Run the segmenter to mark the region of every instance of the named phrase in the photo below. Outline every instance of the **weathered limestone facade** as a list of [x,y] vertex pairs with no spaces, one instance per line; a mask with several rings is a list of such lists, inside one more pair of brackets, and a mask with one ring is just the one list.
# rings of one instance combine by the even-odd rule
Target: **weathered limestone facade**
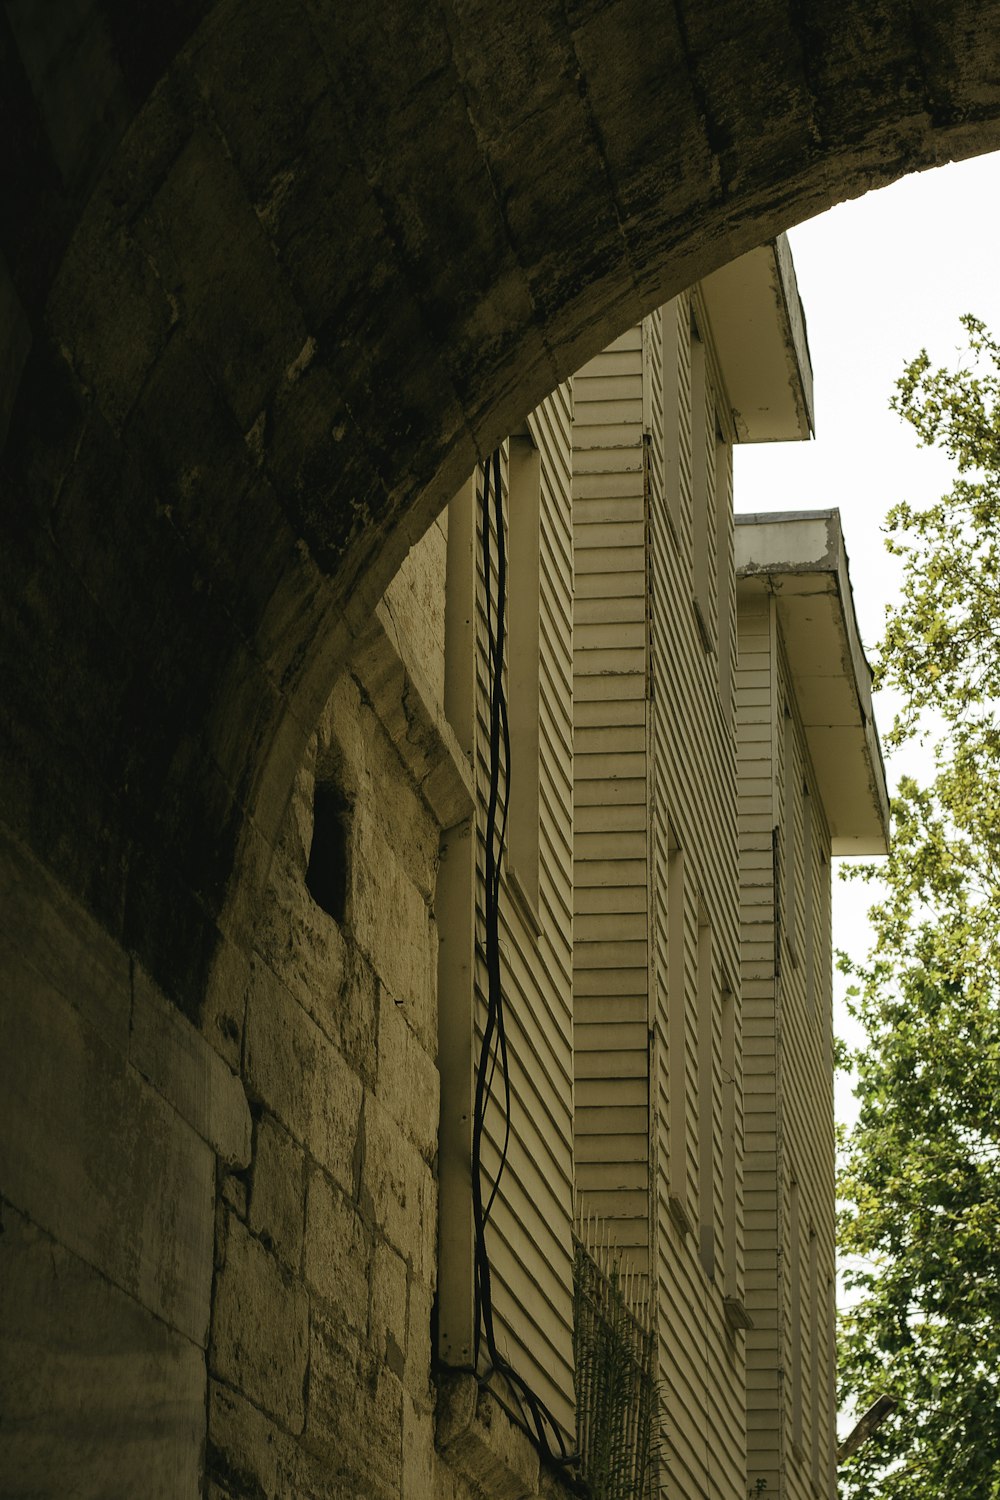
[[239,1079],[193,1027],[19,843],[4,840],[4,906],[11,919],[3,945],[6,980],[0,1053],[0,1410],[0,1490],[14,1497],[58,1494],[70,1482],[80,1495],[194,1496],[202,1490],[205,1431],[205,1361],[212,1307],[214,1216],[218,1185],[225,1174],[244,1172],[251,1160],[252,1119]]
[[[248,993],[241,1074],[254,1125],[245,1169],[222,1175],[216,1211],[214,1292],[210,1347],[207,1468],[214,1494],[403,1497],[560,1494],[527,1439],[467,1374],[432,1380],[432,1316],[438,1280],[438,973],[440,924],[435,902],[443,835],[474,817],[475,778],[445,713],[445,614],[448,544],[447,518],[435,524],[391,586],[327,706],[313,752],[296,781],[257,936]],[[464,1001],[471,1024],[474,998],[467,989]]]

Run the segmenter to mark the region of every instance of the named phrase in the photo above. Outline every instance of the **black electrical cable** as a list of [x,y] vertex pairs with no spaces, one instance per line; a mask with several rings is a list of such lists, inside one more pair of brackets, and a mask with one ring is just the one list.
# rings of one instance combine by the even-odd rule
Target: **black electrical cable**
[[[521,1411],[521,1421],[545,1459],[562,1467],[574,1462],[556,1418],[497,1347],[493,1316],[491,1269],[485,1235],[507,1161],[511,1134],[511,1095],[499,934],[499,909],[502,853],[506,835],[510,789],[510,734],[503,678],[505,641],[506,545],[502,501],[500,453],[498,449],[483,464],[482,551],[485,580],[489,691],[489,788],[485,834],[484,948],[487,977],[487,1009],[476,1073],[472,1143],[472,1188],[475,1252],[475,1321],[474,1364],[478,1372],[481,1345],[484,1341],[489,1365],[485,1380],[498,1373],[505,1379]],[[482,1143],[497,1070],[503,1085],[503,1141],[498,1164],[487,1201],[483,1201]],[[497,591],[495,617],[492,604],[492,533],[496,538]],[[501,791],[501,762],[504,772]]]

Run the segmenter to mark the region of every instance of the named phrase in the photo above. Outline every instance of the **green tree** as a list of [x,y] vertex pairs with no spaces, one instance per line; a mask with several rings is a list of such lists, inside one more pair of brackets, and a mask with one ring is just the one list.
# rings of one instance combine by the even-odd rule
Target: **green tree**
[[839,1334],[841,1394],[861,1410],[884,1391],[899,1399],[894,1413],[841,1469],[842,1492],[853,1499],[996,1500],[1000,1497],[1000,557],[1000,347],[979,321],[966,317],[967,351],[954,369],[934,368],[924,352],[904,370],[892,406],[915,428],[920,444],[942,446],[958,470],[951,492],[924,512],[899,504],[887,518],[887,546],[903,563],[903,595],[889,614],[875,677],[902,694],[902,708],[888,738],[890,748],[920,737],[934,755],[929,785],[903,779],[893,805],[893,849],[888,861],[860,873],[883,884],[873,912],[874,945],[866,963],[853,967],[852,1007],[867,1040],[853,1057],[861,1114],[845,1145],[839,1233],[855,1301],[842,1316]]

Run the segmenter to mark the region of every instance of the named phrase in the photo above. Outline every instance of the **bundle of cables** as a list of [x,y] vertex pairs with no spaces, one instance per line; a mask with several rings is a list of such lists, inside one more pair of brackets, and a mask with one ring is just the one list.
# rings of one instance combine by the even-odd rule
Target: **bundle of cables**
[[[511,1132],[511,1093],[500,948],[499,913],[502,856],[506,834],[510,791],[510,734],[503,678],[507,560],[502,498],[500,453],[498,449],[483,464],[481,539],[485,581],[489,695],[489,788],[485,834],[485,922],[484,949],[487,980],[487,1008],[476,1072],[472,1148],[472,1189],[475,1247],[475,1369],[486,1365],[481,1377],[487,1385],[495,1375],[502,1377],[518,1418],[544,1459],[563,1468],[575,1462],[556,1418],[498,1348],[493,1315],[491,1271],[487,1245],[487,1231],[507,1161]],[[499,1104],[493,1092],[498,1072],[502,1091],[502,1144],[493,1180],[484,1202],[483,1142],[489,1110]],[[492,598],[492,546],[496,544],[496,603]]]

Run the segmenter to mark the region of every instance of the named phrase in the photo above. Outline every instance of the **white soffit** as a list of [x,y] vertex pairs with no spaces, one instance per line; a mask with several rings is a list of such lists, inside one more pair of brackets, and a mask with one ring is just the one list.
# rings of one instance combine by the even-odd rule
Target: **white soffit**
[[751,251],[705,278],[699,285],[713,341],[731,407],[738,441],[761,442],[809,439],[814,427],[812,373],[804,318],[788,241],[783,234],[775,241]]
[[775,596],[794,693],[832,837],[833,854],[883,854],[888,850],[889,810],[884,768],[871,702],[871,674],[859,637],[838,510],[736,516],[735,542],[737,575],[740,589],[765,589]]

